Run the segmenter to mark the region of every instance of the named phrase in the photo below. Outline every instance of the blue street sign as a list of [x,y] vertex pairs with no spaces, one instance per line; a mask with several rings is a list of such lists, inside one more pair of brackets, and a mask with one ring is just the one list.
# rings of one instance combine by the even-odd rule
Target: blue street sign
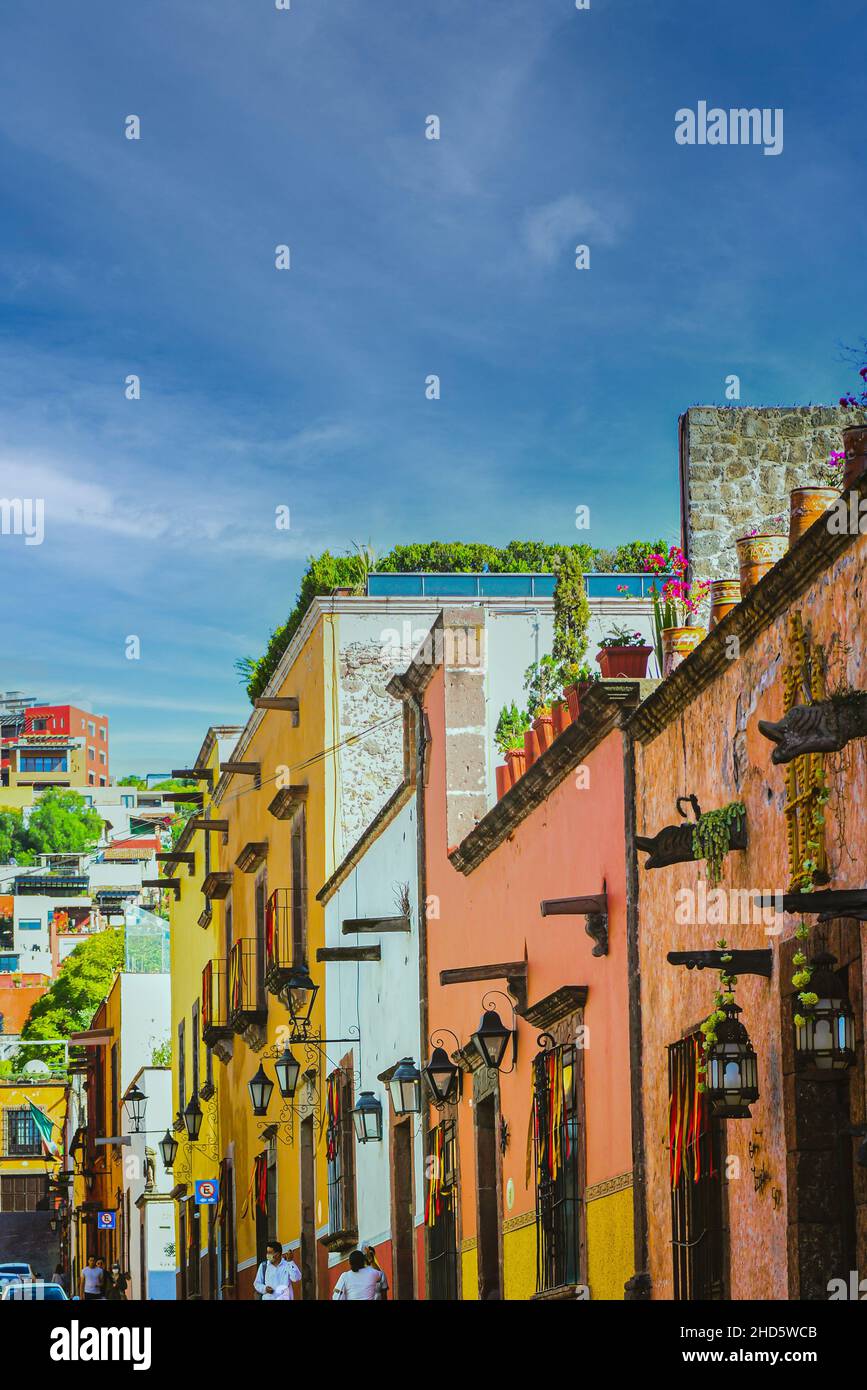
[[98,1211],[97,1224],[99,1229],[116,1229],[116,1211]]
[[197,1180],[195,1183],[195,1203],[198,1205],[212,1205],[218,1203],[219,1187],[219,1183],[214,1180]]

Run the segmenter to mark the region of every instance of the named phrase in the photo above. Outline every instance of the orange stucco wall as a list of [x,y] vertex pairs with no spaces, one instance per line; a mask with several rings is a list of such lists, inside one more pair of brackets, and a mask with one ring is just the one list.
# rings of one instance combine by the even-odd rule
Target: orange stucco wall
[[[450,1027],[464,1045],[478,1026],[486,988],[506,989],[505,981],[440,986],[439,975],[443,969],[528,958],[528,997],[531,1005],[565,985],[586,985],[589,991],[584,1020],[590,1035],[585,1057],[586,1179],[588,1186],[628,1173],[632,1167],[630,1112],[624,862],[623,757],[621,732],[611,733],[586,759],[590,785],[580,790],[573,773],[467,877],[448,862],[446,840],[444,682],[441,668],[434,675],[425,693],[431,741],[429,779],[426,793],[429,1029]],[[514,1182],[514,1205],[501,1213],[507,1222],[534,1210],[533,1184],[526,1181],[527,1138],[532,1096],[531,1065],[539,1030],[518,1019],[518,1065],[515,1073],[500,1075],[501,1112],[511,1135],[502,1168],[502,1189]],[[605,880],[609,906],[609,955],[595,959],[582,917],[541,917],[540,899],[601,892]],[[476,1213],[471,1079],[466,1077],[459,1112],[460,1208],[463,1240],[476,1234]],[[496,1003],[505,1022],[509,1017],[504,1001]]]
[[[725,1154],[734,1160],[726,1193],[731,1248],[730,1297],[784,1299],[798,1296],[789,1225],[795,1219],[791,1119],[786,1130],[786,1056],[791,1054],[791,1008],[779,996],[789,986],[790,969],[780,979],[779,944],[792,936],[799,918],[780,918],[781,935],[767,934],[764,925],[677,925],[678,890],[697,887],[705,865],[686,863],[640,872],[640,927],[644,1106],[650,1260],[654,1298],[672,1298],[667,1129],[668,1092],[666,1047],[708,1016],[718,975],[668,966],[666,951],[715,947],[722,936],[736,949],[773,948],[773,979],[742,976],[735,995],[758,1056],[760,1096],[749,1120],[730,1120],[725,1127]],[[747,809],[748,849],[726,856],[721,887],[766,891],[787,890],[789,882],[785,818],[785,768],[771,763],[772,744],[758,732],[758,719],[778,720],[783,715],[783,668],[792,660],[787,612],[774,621],[656,739],[636,749],[637,833],[652,835],[677,820],[674,798],[694,791],[704,811],[741,799]],[[829,681],[867,688],[867,615],[860,594],[867,539],[862,538],[791,605],[830,659]],[[867,882],[863,832],[867,802],[867,742],[852,742],[844,758],[825,759],[832,799],[825,809],[831,888],[862,887]],[[842,925],[856,954],[860,931],[862,963],[867,961],[867,928],[850,920]],[[856,1183],[860,1184],[862,1247],[867,1248],[867,1175],[856,1169]],[[854,1079],[856,1118],[864,1119],[863,1074]],[[755,1191],[751,1164],[771,1173],[762,1191]],[[751,1142],[760,1146],[752,1158],[747,1149]],[[858,1040],[863,1037],[863,1017],[858,1020]]]

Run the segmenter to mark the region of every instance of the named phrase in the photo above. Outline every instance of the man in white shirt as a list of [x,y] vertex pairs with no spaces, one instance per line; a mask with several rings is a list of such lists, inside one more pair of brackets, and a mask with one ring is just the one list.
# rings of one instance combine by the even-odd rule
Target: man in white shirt
[[301,1282],[301,1272],[297,1265],[288,1256],[284,1258],[282,1244],[277,1241],[269,1241],[266,1247],[266,1260],[259,1266],[254,1284],[255,1290],[261,1295],[262,1301],[294,1301],[293,1285]]
[[350,1269],[341,1274],[336,1283],[332,1297],[335,1300],[364,1301],[376,1301],[379,1295],[388,1289],[382,1271],[367,1264],[364,1256],[360,1250],[354,1250],[349,1257]]

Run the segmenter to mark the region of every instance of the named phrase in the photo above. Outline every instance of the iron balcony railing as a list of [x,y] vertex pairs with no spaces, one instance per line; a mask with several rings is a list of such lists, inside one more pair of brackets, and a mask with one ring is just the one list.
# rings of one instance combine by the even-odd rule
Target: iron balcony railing
[[202,973],[202,1037],[206,1045],[210,1046],[231,1034],[232,1030],[229,1025],[228,1008],[228,979],[225,958],[218,958],[206,963]]
[[267,901],[265,912],[265,953],[264,982],[267,990],[278,995],[290,978],[293,968],[304,965],[303,905],[299,897],[290,889],[280,888],[273,891]]
[[255,938],[241,938],[232,945],[228,966],[228,1025],[234,1032],[242,1032],[249,1024],[263,1023],[268,1015],[263,990],[263,962],[260,942]]

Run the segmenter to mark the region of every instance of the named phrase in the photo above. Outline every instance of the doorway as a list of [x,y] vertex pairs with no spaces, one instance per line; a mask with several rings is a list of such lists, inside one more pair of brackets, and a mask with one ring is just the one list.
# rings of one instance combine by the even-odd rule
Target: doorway
[[493,1093],[475,1103],[477,1191],[477,1243],[479,1300],[498,1300],[502,1298],[502,1286],[500,1248],[500,1210],[498,1186],[499,1174],[499,1160],[496,1129],[496,1098]]
[[399,1300],[412,1300],[415,1295],[414,1264],[414,1233],[413,1140],[411,1121],[404,1120],[393,1125],[392,1132],[393,1207],[392,1220],[394,1297]]
[[306,1300],[315,1300],[317,1296],[317,1280],[315,1190],[315,1143],[313,1115],[302,1118],[300,1125],[300,1177],[301,1199],[301,1230],[300,1253],[302,1280],[302,1297]]

